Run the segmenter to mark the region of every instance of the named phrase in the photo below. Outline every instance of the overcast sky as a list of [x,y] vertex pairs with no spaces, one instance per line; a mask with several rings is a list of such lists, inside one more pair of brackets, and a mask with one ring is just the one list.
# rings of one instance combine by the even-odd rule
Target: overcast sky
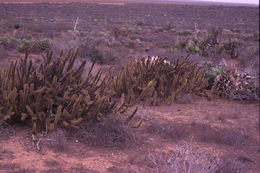
[[204,0],[202,1],[207,1],[220,2],[224,2],[239,3],[254,4],[260,5],[259,4],[259,0]]

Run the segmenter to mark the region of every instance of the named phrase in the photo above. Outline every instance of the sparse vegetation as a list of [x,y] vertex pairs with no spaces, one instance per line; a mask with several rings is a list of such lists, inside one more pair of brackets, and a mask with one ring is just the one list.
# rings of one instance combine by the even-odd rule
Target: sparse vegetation
[[1,36],[0,39],[0,45],[2,45],[6,48],[8,45],[11,39],[11,36],[9,34],[5,34]]
[[19,24],[15,24],[14,27],[15,29],[19,29],[20,27],[20,25]]
[[51,48],[51,41],[50,40],[45,38],[45,39],[40,40],[38,44],[39,44],[41,49],[43,50],[47,50]]
[[[179,49],[185,49],[186,52],[190,54],[198,54],[202,56],[208,57],[213,56],[227,56],[231,58],[236,58],[239,56],[238,47],[242,44],[240,43],[239,43],[237,39],[231,39],[230,37],[229,41],[221,41],[217,38],[221,35],[222,31],[223,30],[218,28],[216,29],[206,33],[202,36],[196,37],[198,36],[193,36],[192,38],[180,39],[182,40],[177,39],[174,43],[173,47],[171,48],[172,52],[176,52]],[[182,34],[180,33],[180,35],[184,35]]]
[[89,39],[87,40],[81,44],[79,49],[80,51],[79,53],[82,58],[91,60],[92,62],[100,64],[109,64],[113,63],[117,59],[113,53],[109,51],[103,51],[102,49],[98,48],[98,44],[99,42],[98,40]]
[[176,146],[176,151],[173,153],[160,153],[156,154],[149,151],[148,156],[148,160],[152,163],[151,167],[155,169],[157,173],[158,172],[172,173],[189,172],[217,173],[217,172],[222,173],[229,173],[234,172],[241,173],[246,171],[245,165],[242,161],[238,160],[238,157],[233,157],[227,160],[227,159],[217,157],[213,157],[206,153],[194,153],[192,146],[192,142],[191,144],[186,142],[180,146]]
[[206,76],[208,79],[209,88],[210,90],[213,85],[217,76],[221,74],[224,70],[225,69],[221,66],[218,66],[214,65],[214,63],[210,61],[206,61],[208,62],[205,62],[205,66],[207,67],[204,67],[208,70],[206,72]]
[[179,35],[188,36],[186,35],[191,35],[192,33],[192,31],[190,30],[183,30],[179,32]]

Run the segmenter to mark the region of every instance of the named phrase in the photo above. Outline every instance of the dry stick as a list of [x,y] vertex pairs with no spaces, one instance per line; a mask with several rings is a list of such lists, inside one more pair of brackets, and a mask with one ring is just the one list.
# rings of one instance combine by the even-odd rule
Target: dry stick
[[34,135],[32,135],[32,139],[33,141],[37,141],[36,146],[36,147],[39,151],[41,149],[40,146],[40,141],[54,141],[51,139],[45,138],[41,138],[37,140]]
[[33,133],[32,135],[32,143],[33,145],[35,140],[36,141],[37,140],[34,135]]
[[77,26],[79,18],[78,16],[74,26],[74,31],[76,31]]

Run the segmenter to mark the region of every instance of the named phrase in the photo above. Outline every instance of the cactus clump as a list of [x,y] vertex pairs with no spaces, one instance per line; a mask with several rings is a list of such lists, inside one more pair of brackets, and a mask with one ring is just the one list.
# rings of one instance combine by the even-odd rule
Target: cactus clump
[[236,100],[240,100],[251,101],[259,100],[259,94],[258,92],[259,88],[257,88],[256,83],[256,79],[252,76],[244,72],[241,72],[236,70],[234,71],[228,71],[224,72],[216,77],[213,87],[213,89],[214,93],[221,97],[228,98]]
[[[33,134],[34,133],[45,128],[46,132],[53,130],[58,125],[68,128],[78,128],[78,126],[82,121],[86,121],[90,119],[98,120],[104,117],[104,115],[112,113],[116,114],[125,112],[127,107],[123,106],[124,102],[119,106],[112,98],[111,89],[110,85],[112,81],[111,77],[108,73],[103,75],[100,69],[96,75],[92,74],[93,64],[86,77],[83,77],[83,72],[87,61],[83,61],[78,67],[75,67],[75,63],[78,51],[70,51],[66,57],[62,54],[58,57],[54,59],[52,52],[48,52],[45,57],[43,54],[43,61],[36,67],[29,58],[28,52],[25,57],[19,61],[12,62],[7,70],[0,72],[0,118],[5,121],[10,122],[31,122]],[[135,112],[127,117],[127,122],[133,118]]]
[[183,94],[191,93],[196,94],[200,93],[202,89],[206,88],[208,84],[208,80],[205,76],[205,71],[198,67],[194,64],[190,63],[188,56],[185,58],[179,59],[172,63],[166,60],[166,58],[156,57],[152,57],[144,58],[141,60],[132,60],[129,65],[124,65],[121,71],[119,71],[112,85],[117,97],[118,96],[125,100],[130,105],[135,103],[141,100],[149,99],[152,105],[158,105],[159,103],[163,103],[170,104],[180,96]]

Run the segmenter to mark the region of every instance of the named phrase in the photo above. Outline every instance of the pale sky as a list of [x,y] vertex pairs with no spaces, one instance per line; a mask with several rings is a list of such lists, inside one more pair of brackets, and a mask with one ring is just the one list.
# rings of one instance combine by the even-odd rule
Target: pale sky
[[235,3],[239,3],[254,4],[259,5],[259,0],[203,0],[201,1],[205,1],[220,2],[224,2]]

